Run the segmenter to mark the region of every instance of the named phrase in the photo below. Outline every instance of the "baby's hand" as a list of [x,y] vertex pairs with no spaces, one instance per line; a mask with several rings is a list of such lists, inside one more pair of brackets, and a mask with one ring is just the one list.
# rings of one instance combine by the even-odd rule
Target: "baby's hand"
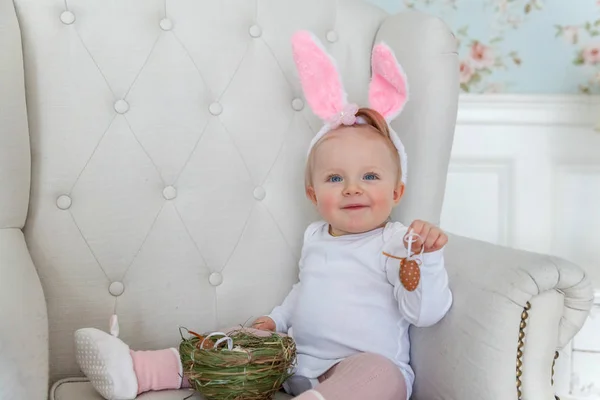
[[[438,227],[430,223],[416,219],[409,227],[408,232],[412,231],[420,236],[414,238],[411,251],[415,253],[421,253],[421,247],[424,246],[423,251],[424,253],[428,253],[436,251],[442,248],[447,243],[448,239],[447,235]],[[404,243],[405,247],[407,246],[406,240]]]
[[255,320],[251,327],[259,330],[270,331],[274,332],[276,329],[276,325],[274,321],[269,317],[264,316],[259,318]]

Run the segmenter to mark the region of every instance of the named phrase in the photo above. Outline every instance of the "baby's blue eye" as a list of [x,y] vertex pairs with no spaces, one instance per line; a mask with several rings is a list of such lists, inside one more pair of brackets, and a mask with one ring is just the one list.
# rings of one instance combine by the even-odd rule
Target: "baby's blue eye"
[[378,176],[376,174],[372,173],[367,173],[369,174],[365,174],[364,179],[367,180],[377,180],[378,178]]
[[335,183],[340,182],[342,181],[342,177],[338,175],[332,175],[328,177],[327,181]]

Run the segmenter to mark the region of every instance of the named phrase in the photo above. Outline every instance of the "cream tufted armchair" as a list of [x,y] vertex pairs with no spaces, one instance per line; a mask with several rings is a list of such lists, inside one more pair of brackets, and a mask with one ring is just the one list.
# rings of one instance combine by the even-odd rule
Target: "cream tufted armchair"
[[[406,70],[413,97],[395,126],[407,146],[410,164],[407,194],[394,217],[406,223],[418,218],[439,222],[457,108],[458,84],[455,38],[441,20],[412,11],[390,16],[370,5],[352,0],[133,0],[111,1],[73,0],[0,0],[0,399],[5,400],[96,400],[100,398],[81,376],[74,359],[73,331],[84,326],[107,329],[110,315],[119,315],[122,339],[136,349],[154,349],[178,344],[180,324],[203,332],[245,322],[264,313],[281,301],[297,278],[296,267],[304,227],[316,217],[303,195],[303,157],[319,122],[305,106],[292,62],[289,38],[296,29],[310,29],[321,38],[338,61],[351,97],[365,100],[369,73],[369,55],[373,41],[386,40]],[[580,329],[592,304],[591,284],[579,267],[560,259],[503,248],[453,235],[447,249],[447,265],[455,298],[450,314],[433,328],[412,329],[412,362],[417,375],[414,400],[553,399],[552,370],[554,355]],[[187,391],[146,394],[143,399],[183,399]]]

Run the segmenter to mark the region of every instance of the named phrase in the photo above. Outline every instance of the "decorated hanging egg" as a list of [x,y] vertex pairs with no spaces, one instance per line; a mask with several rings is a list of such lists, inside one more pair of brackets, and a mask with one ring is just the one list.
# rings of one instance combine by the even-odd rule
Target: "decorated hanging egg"
[[407,259],[405,258],[400,261],[399,277],[401,282],[405,289],[412,292],[418,287],[420,279],[420,272],[419,265],[417,261],[413,259]]

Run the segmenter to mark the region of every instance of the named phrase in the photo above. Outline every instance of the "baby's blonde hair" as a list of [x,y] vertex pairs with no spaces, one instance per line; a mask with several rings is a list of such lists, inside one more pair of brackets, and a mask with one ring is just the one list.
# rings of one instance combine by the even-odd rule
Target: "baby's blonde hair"
[[[400,159],[400,157],[396,148],[392,141],[388,124],[383,116],[378,112],[370,108],[360,108],[356,114],[356,118],[360,117],[366,122],[361,124],[355,124],[355,126],[364,126],[373,129],[382,136],[391,152],[398,169],[398,182],[400,182],[402,174]],[[308,156],[305,171],[305,189],[307,189],[313,185],[312,172],[315,156],[314,155],[317,148],[329,135],[324,135],[312,148]]]

